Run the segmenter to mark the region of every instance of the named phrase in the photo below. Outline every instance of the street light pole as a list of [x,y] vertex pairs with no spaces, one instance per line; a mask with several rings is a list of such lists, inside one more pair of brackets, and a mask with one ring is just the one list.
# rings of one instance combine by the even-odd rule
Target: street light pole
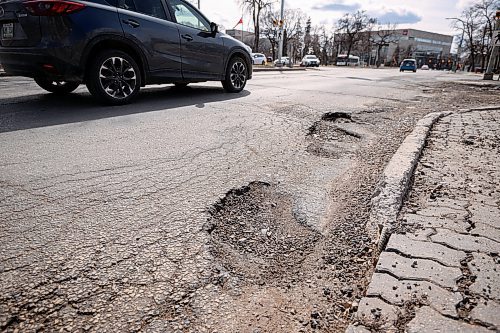
[[202,9],[200,7],[200,0],[198,0],[198,9]]
[[279,38],[278,57],[278,63],[277,61],[278,66],[283,66],[282,60],[283,50],[283,42],[284,35],[283,37],[284,31],[283,32],[284,18],[284,1],[286,0],[281,0],[281,7],[280,20],[279,25],[280,23],[279,30]]

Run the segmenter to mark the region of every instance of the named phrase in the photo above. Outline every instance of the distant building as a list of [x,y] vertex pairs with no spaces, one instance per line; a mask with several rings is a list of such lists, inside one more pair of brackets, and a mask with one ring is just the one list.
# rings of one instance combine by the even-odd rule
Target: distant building
[[425,64],[430,65],[447,66],[452,57],[451,52],[454,37],[452,36],[412,29],[398,29],[395,34],[393,43],[386,47],[386,61],[395,60],[401,60],[402,56],[408,56],[417,60],[419,67]]
[[[452,60],[451,50],[453,42],[453,36],[446,35],[413,29],[397,29],[391,38],[391,42],[382,47],[380,55],[380,62],[386,65],[399,65],[400,61],[406,58],[413,58],[417,60],[419,67],[425,64],[438,67],[447,67],[451,66]],[[364,33],[363,40],[359,45],[354,46],[351,53],[361,57],[363,63],[375,64],[376,52],[376,45],[371,45],[368,41],[369,37],[368,33]],[[339,49],[337,54],[345,54],[347,50],[347,46],[340,42]],[[343,35],[338,33],[336,36],[337,40],[342,41]],[[376,37],[376,33],[372,32],[372,36]]]
[[230,30],[226,30],[226,34],[238,40],[243,41],[243,42],[251,47],[253,46],[255,38],[255,34],[252,32],[247,31],[243,30],[233,29],[228,29]]

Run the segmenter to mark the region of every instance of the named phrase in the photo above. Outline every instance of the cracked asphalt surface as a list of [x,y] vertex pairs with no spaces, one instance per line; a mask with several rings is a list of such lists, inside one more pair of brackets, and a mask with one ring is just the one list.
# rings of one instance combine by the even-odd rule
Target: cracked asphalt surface
[[[224,94],[218,84],[198,84],[181,91],[168,86],[146,88],[134,104],[120,107],[97,106],[83,87],[64,99],[45,94],[29,80],[20,78],[0,78],[0,121],[0,327],[3,331],[152,332],[248,332],[343,331],[349,322],[351,305],[363,295],[374,263],[374,250],[364,231],[370,197],[380,173],[388,159],[421,116],[437,107],[457,108],[482,103],[492,92],[481,88],[458,88],[451,82],[459,76],[434,71],[403,75],[393,70],[324,69],[290,74],[258,73],[241,95]],[[273,262],[279,279],[255,279],[234,270],[232,252],[214,251],[216,240],[235,245],[247,260],[245,249],[260,249],[256,245],[234,243],[229,232],[215,238],[206,229],[214,207],[232,191],[256,182],[270,184],[270,193],[258,188],[241,203],[227,208],[263,236],[259,223],[280,221],[313,236],[298,259]],[[325,113],[344,112],[353,118],[331,123]],[[222,213],[220,225],[227,226],[232,220]],[[284,238],[289,228],[284,227],[280,235]],[[250,262],[245,272],[254,272]],[[235,229],[235,235],[247,229]]]

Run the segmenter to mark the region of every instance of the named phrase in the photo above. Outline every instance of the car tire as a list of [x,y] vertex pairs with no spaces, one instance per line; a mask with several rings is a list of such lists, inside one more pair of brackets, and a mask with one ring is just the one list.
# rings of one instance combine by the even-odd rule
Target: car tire
[[226,71],[225,78],[222,82],[223,87],[227,92],[234,93],[238,93],[242,91],[245,87],[247,82],[248,76],[248,69],[245,61],[241,57],[235,56],[229,62]]
[[58,81],[54,81],[43,77],[38,77],[34,79],[38,86],[45,90],[54,94],[61,95],[69,94],[70,93],[77,89],[80,83],[76,82]]
[[139,92],[142,82],[139,66],[135,60],[128,54],[119,50],[110,50],[99,53],[88,68],[86,84],[88,89],[93,97],[106,104],[111,105],[121,105],[129,103]]

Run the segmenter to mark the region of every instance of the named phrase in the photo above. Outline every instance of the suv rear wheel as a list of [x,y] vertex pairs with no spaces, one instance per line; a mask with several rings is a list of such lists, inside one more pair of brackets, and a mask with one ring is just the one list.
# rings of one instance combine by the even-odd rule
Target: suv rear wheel
[[128,103],[138,94],[141,86],[141,77],[140,70],[136,62],[131,56],[124,52],[117,50],[111,50],[100,53],[94,61],[89,66],[87,77],[87,87],[92,95],[102,102],[112,105],[120,105]]
[[246,62],[242,58],[238,57],[233,57],[230,61],[226,71],[225,81],[221,81],[224,88],[227,92],[238,93],[242,91],[245,87],[247,82],[248,72]]
[[80,83],[76,82],[56,81],[51,80],[43,77],[38,77],[34,79],[37,84],[43,89],[52,93],[61,95],[70,93],[77,89]]

